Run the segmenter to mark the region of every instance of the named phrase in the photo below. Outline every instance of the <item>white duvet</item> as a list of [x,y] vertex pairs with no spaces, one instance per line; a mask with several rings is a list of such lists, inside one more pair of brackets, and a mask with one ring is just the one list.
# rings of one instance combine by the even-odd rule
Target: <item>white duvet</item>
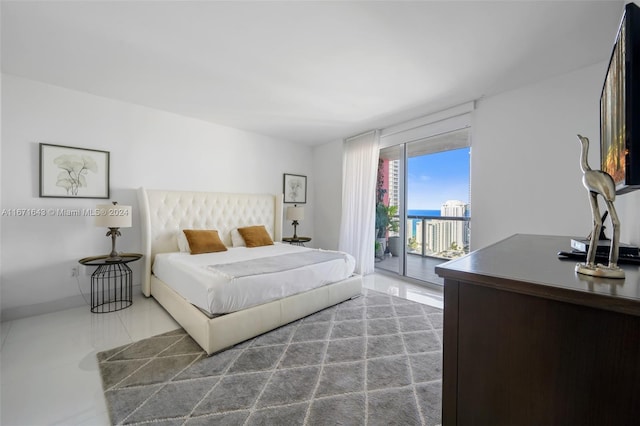
[[347,254],[345,259],[338,259],[285,271],[261,275],[255,275],[237,278],[230,278],[210,268],[209,265],[230,263],[315,249],[278,243],[274,245],[254,248],[234,247],[222,252],[193,255],[183,252],[164,253],[156,255],[152,271],[155,276],[170,286],[187,300],[204,311],[213,315],[233,312],[299,293],[348,278],[353,273],[355,266],[354,258]]

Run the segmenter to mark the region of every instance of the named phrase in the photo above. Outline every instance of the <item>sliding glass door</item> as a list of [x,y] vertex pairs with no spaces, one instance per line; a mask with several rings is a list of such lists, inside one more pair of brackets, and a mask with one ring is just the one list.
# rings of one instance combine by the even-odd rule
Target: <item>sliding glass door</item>
[[435,284],[442,284],[442,279],[435,274],[434,268],[439,264],[468,253],[469,245],[471,211],[470,206],[470,152],[469,129],[464,129],[381,149],[380,156],[377,208],[377,246],[376,268]]

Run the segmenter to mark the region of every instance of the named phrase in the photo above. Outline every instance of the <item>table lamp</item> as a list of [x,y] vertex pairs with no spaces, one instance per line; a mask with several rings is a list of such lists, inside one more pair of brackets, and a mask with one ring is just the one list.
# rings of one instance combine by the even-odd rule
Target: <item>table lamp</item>
[[116,237],[121,235],[119,228],[131,227],[132,223],[131,214],[131,206],[118,205],[114,200],[113,205],[98,205],[96,209],[95,225],[110,228],[106,235],[112,237],[112,249],[110,254],[105,261],[110,262],[118,262],[122,260],[122,257],[118,255],[115,247],[116,245]]
[[293,207],[287,207],[286,214],[286,220],[293,220],[292,224],[294,228],[294,232],[293,239],[297,239],[297,226],[299,221],[304,219],[304,207],[298,207],[294,205]]

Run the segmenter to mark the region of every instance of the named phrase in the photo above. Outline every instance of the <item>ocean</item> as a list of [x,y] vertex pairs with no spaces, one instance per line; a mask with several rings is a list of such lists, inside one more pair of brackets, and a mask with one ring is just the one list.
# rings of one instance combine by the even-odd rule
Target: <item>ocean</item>
[[408,210],[407,213],[408,216],[437,216],[437,217],[441,216],[441,211],[439,210]]

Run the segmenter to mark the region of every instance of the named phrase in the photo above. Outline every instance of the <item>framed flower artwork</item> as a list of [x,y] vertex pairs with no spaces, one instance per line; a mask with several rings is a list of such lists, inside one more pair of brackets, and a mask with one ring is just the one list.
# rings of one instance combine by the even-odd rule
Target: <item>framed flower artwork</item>
[[109,198],[109,161],[110,153],[106,151],[40,143],[40,174],[39,197],[76,198]]
[[307,181],[307,177],[303,175],[288,174],[284,174],[283,185],[284,203],[291,203],[304,204],[306,203]]

